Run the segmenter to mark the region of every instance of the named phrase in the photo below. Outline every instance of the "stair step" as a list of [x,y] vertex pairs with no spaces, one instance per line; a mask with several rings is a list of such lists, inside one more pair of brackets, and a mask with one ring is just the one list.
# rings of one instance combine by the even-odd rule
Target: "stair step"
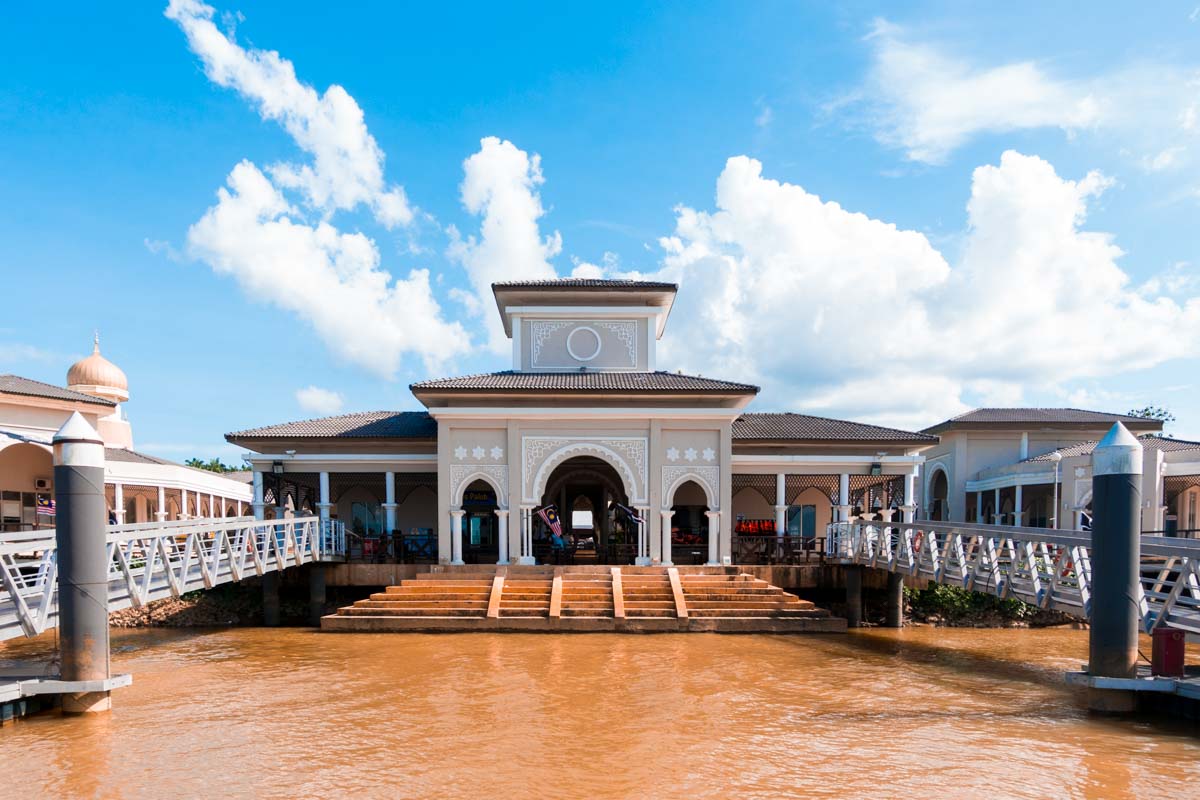
[[338,615],[345,616],[388,616],[392,617],[401,616],[409,617],[422,616],[484,617],[487,609],[476,609],[414,606],[401,609],[345,607],[338,610]]

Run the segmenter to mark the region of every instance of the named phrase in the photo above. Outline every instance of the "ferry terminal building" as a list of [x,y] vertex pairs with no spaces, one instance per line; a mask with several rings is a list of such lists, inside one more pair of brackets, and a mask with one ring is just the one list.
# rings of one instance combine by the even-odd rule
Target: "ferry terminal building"
[[670,283],[572,278],[493,284],[497,308],[512,344],[512,369],[492,373],[426,380],[409,387],[427,411],[360,413],[266,426],[227,434],[227,440],[251,451],[254,515],[264,518],[311,512],[342,521],[368,554],[373,550],[399,560],[444,563],[535,564],[550,556],[545,527],[535,510],[552,503],[579,544],[575,559],[608,564],[733,564],[788,557],[780,549],[811,548],[830,522],[866,512],[898,520],[915,514],[922,453],[939,442],[935,435],[799,414],[749,412],[758,386],[660,370],[655,349],[666,327],[678,287]]

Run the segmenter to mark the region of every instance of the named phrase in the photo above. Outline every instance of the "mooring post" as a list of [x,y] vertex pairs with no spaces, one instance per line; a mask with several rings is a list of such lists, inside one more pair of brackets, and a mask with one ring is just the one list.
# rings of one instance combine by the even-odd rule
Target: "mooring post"
[[[58,623],[61,652],[61,679],[65,681],[101,681],[110,679],[108,611],[108,560],[105,525],[107,521],[104,481],[104,441],[79,413],[75,412],[53,437],[59,617]],[[111,710],[110,691],[93,691],[63,695],[62,710],[69,715]]]
[[846,614],[847,626],[851,628],[860,627],[862,620],[862,585],[863,567],[859,565],[847,565],[845,569]]
[[310,624],[316,627],[320,626],[322,617],[325,613],[326,595],[326,582],[325,567],[320,564],[312,564],[309,568],[309,610]]
[[[1136,678],[1138,653],[1140,558],[1140,485],[1143,463],[1143,447],[1121,423],[1116,423],[1094,449],[1092,460],[1093,474],[1093,524],[1090,557],[1092,576],[1088,674],[1093,677]],[[1089,709],[1105,712],[1130,712],[1136,709],[1135,692],[1092,688],[1089,692]]]
[[277,627],[281,624],[280,593],[279,589],[280,579],[280,574],[277,570],[263,574],[262,578],[263,624],[268,627]]
[[903,574],[888,571],[887,584],[887,596],[885,626],[891,628],[902,628],[904,623],[904,598],[903,594],[904,584]]

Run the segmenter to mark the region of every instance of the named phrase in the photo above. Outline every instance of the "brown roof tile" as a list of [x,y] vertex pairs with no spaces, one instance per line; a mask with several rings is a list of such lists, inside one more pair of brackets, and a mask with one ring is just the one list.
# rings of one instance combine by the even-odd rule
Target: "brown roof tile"
[[226,440],[269,438],[378,438],[435,439],[437,434],[437,423],[425,411],[376,411],[355,413],[286,423],[250,429],[226,434]]
[[666,282],[616,279],[574,278],[559,278],[554,279],[519,280],[496,282],[492,284],[493,290],[502,289],[556,289],[614,291],[677,290],[677,284]]
[[0,378],[0,393],[4,393],[76,402],[82,402],[110,407],[116,406],[115,402],[34,380],[11,374],[2,374]]
[[[1144,451],[1174,452],[1188,450],[1200,450],[1200,442],[1176,439],[1162,436],[1150,435],[1138,437]],[[1099,441],[1093,440],[1076,443],[1062,448],[1057,451],[1065,457],[1072,457],[1090,455]],[[1047,453],[1028,458],[1022,463],[1043,462],[1051,462],[1051,453]]]
[[1109,425],[1116,422],[1134,425],[1142,429],[1161,429],[1162,422],[1148,418],[1071,408],[979,408],[926,428],[922,432],[936,432],[958,426],[983,427],[989,425],[1069,425],[1073,426],[1090,425]]
[[498,372],[422,381],[409,385],[412,391],[446,390],[452,391],[579,392],[620,392],[757,393],[760,388],[752,385],[668,372],[561,372],[545,373],[504,371]]
[[868,441],[873,442],[896,442],[934,444],[939,440],[936,436],[867,424],[795,413],[747,413],[735,420],[732,427],[732,437],[735,442],[792,440]]

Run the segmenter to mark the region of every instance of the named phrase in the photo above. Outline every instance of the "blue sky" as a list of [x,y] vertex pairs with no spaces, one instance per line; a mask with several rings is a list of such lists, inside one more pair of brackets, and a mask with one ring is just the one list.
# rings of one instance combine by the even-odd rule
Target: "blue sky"
[[0,370],[57,383],[99,327],[104,351],[129,374],[137,447],[171,458],[237,454],[221,438],[226,431],[339,411],[416,408],[406,384],[422,377],[506,368],[482,287],[492,278],[553,274],[655,275],[682,284],[659,365],[762,384],[756,409],[787,409],[918,427],[978,404],[1077,405],[1112,410],[1159,403],[1177,413],[1176,435],[1200,436],[1195,347],[1200,331],[1200,242],[1194,222],[1200,201],[1200,13],[1195,2],[1151,4],[1132,15],[1122,4],[994,4],[965,12],[961,3],[373,4],[201,4],[27,7],[10,13],[0,34],[0,273],[4,280]]

